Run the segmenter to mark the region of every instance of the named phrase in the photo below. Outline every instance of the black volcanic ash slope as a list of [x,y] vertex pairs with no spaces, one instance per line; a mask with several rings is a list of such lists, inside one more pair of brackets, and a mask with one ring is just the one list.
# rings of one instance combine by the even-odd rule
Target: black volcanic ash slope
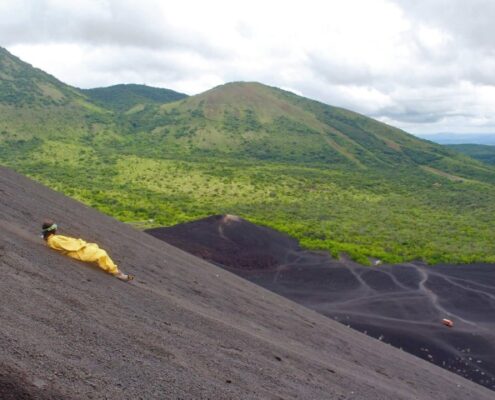
[[[480,386],[350,329],[156,239],[114,220],[4,168],[0,168],[0,221],[2,228],[0,239],[0,360],[1,390],[24,390],[28,381],[31,398],[196,399],[431,399],[485,400],[493,398],[493,393]],[[59,223],[61,232],[98,242],[110,252],[123,269],[137,275],[136,282],[125,284],[92,267],[67,258],[45,247],[38,235],[40,220],[50,216]]]
[[146,232],[166,242],[204,259],[222,266],[258,270],[273,267],[285,263],[289,253],[300,249],[297,241],[272,229],[256,225],[236,216],[230,215],[216,215],[188,223],[180,224],[167,228],[157,228],[145,230]]
[[[208,218],[167,228],[148,229],[150,234],[184,250],[213,262],[238,275],[334,319],[470,379],[491,389],[495,389],[495,324],[493,320],[495,313],[495,265],[436,266],[430,267],[417,264],[383,265],[376,268],[366,267],[347,261],[341,262],[333,259],[327,254],[301,250],[295,240],[274,230],[253,224],[238,217],[226,215]],[[444,316],[455,320],[455,327],[451,330],[440,324]]]

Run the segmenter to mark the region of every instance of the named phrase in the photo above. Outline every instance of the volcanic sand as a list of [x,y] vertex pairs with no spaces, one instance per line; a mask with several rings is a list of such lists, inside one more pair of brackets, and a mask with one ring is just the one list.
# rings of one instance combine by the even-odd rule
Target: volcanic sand
[[[259,285],[351,327],[490,388],[495,390],[495,265],[444,265],[428,266],[417,263],[371,267],[362,266],[345,259],[339,261],[331,258],[326,252],[303,251],[294,239],[273,230],[252,224],[237,216],[215,216],[169,228],[151,229],[148,233],[212,262]],[[444,317],[454,321],[454,328],[448,328],[440,323]]]
[[[484,400],[493,398],[493,392],[451,373],[344,326],[330,319],[110,218],[0,166],[0,295],[0,394],[29,399],[259,399],[461,399]],[[84,238],[105,248],[125,272],[135,273],[137,279],[130,283],[121,282],[95,267],[68,258],[46,247],[39,235],[40,222],[47,217],[58,222],[60,233]]]

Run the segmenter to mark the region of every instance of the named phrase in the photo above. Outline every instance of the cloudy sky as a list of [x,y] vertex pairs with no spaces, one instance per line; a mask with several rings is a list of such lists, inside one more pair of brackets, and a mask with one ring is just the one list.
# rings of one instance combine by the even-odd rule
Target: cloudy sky
[[0,45],[24,60],[72,85],[87,88],[123,83],[140,83],[195,94],[229,81],[256,81],[290,90],[298,94],[363,113],[416,134],[443,132],[474,133],[495,133],[495,0],[253,0],[249,1],[227,0],[0,0]]

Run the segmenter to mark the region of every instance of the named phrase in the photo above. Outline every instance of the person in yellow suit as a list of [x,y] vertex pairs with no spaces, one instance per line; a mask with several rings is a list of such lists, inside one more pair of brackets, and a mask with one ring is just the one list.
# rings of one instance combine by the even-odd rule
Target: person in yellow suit
[[118,267],[109,256],[106,251],[102,249],[95,243],[88,243],[83,240],[56,234],[58,225],[51,221],[45,221],[42,226],[42,234],[44,239],[49,247],[75,259],[87,262],[95,263],[106,272],[123,281],[129,281],[133,279],[134,275],[125,274],[120,271]]

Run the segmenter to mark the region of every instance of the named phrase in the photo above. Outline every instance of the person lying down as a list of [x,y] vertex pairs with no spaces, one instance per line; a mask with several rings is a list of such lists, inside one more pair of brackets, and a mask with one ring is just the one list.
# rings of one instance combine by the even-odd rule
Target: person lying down
[[48,246],[53,249],[76,260],[97,264],[102,269],[106,272],[123,281],[129,281],[135,278],[133,275],[122,273],[109,256],[106,251],[102,249],[95,243],[88,243],[83,240],[57,234],[57,224],[50,220],[46,220],[42,225],[42,235]]

